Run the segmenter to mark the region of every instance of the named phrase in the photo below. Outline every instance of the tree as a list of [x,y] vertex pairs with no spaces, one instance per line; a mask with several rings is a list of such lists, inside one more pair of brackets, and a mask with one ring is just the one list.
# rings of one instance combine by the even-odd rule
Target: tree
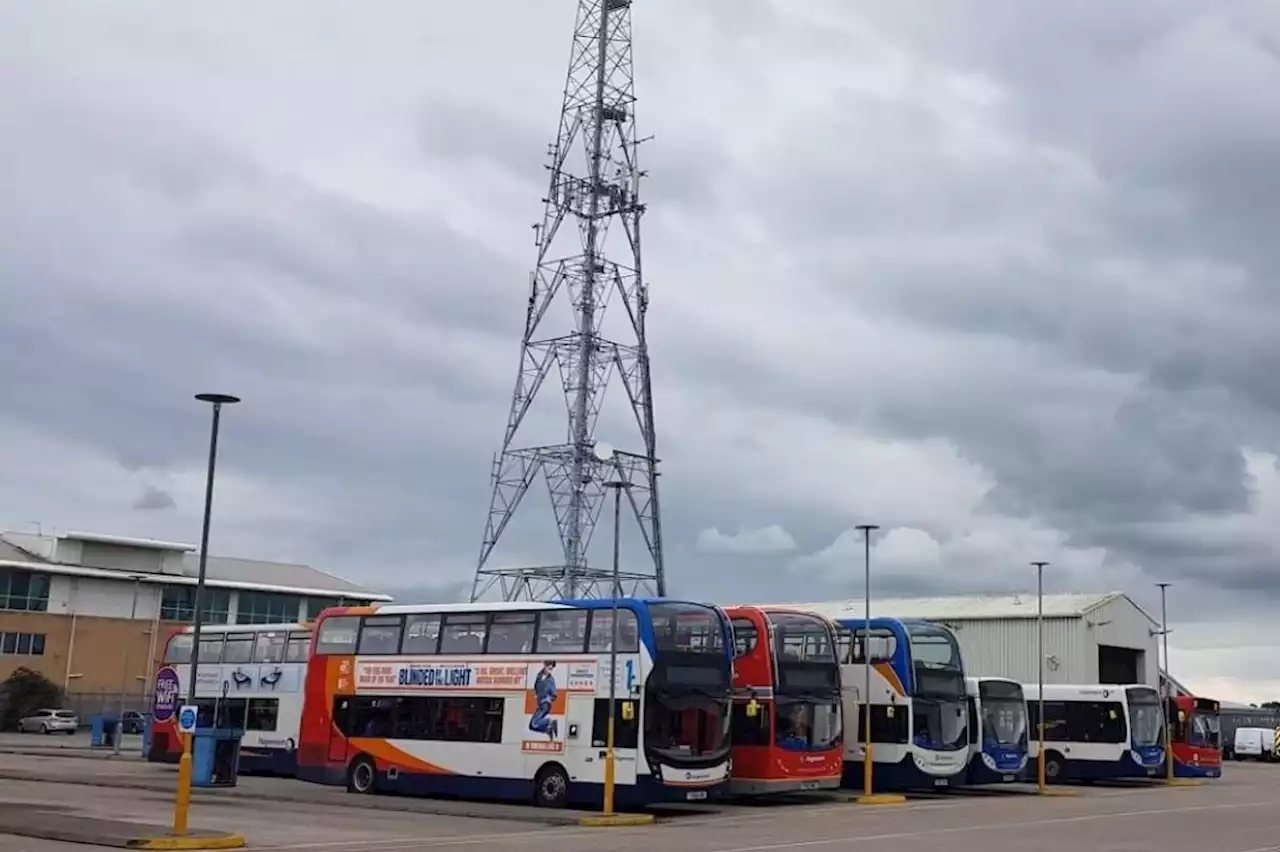
[[63,690],[58,686],[40,673],[26,667],[19,667],[0,684],[0,702],[3,706],[3,712],[0,718],[0,727],[7,731],[16,728],[18,720],[38,709],[60,707],[63,699]]
[[1280,701],[1269,701],[1263,702],[1260,706],[1261,708],[1272,709],[1280,709]]

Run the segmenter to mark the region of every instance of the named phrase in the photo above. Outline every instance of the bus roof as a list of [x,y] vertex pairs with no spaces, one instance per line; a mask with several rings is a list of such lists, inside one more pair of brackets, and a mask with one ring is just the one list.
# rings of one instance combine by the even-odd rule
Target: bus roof
[[[504,601],[373,605],[368,611],[386,615],[424,613],[527,611],[575,608],[596,609],[605,609],[613,606],[613,598],[577,599],[551,602],[537,601]],[[662,604],[678,604],[716,609],[713,605],[700,602],[665,598],[641,597],[618,598],[618,606],[632,609]],[[366,607],[353,607],[363,612]]]
[[[201,635],[214,634],[253,632],[293,631],[297,632],[310,631],[314,624],[310,622],[291,622],[287,623],[267,624],[201,624]],[[179,631],[180,634],[190,634],[194,632],[194,626],[188,625]]]
[[[1141,683],[1130,683],[1126,684],[1044,684],[1044,692],[1046,697],[1051,696],[1062,698],[1096,698],[1100,696],[1106,698],[1116,695],[1123,698],[1127,689],[1141,689],[1156,692],[1155,687]],[[1039,690],[1038,684],[1032,683],[1024,683],[1023,688],[1029,699],[1033,699],[1038,696]]]

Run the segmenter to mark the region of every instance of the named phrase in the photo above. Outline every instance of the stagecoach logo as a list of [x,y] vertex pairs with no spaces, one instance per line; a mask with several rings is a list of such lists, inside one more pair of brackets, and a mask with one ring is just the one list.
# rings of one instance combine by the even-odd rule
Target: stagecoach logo
[[685,779],[688,780],[692,780],[693,778],[693,773],[689,771],[688,770],[685,774]]

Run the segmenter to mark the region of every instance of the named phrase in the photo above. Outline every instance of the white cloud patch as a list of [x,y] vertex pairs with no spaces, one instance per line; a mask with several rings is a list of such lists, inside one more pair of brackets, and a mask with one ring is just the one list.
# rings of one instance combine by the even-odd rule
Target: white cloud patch
[[780,525],[772,524],[767,526],[750,529],[739,529],[736,533],[727,534],[714,527],[700,531],[697,540],[698,549],[705,552],[720,553],[778,553],[792,550],[796,547],[796,543],[790,534]]

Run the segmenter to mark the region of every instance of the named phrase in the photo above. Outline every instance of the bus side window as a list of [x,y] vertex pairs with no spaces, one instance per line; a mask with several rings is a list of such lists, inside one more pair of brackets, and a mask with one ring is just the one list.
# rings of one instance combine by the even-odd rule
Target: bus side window
[[734,702],[731,717],[731,741],[733,745],[766,746],[772,742],[772,705],[764,703],[757,703],[755,715],[748,715],[748,702]]
[[485,643],[487,632],[488,615],[484,613],[449,613],[444,616],[440,647],[440,654],[456,654],[481,653]]
[[[612,640],[612,610],[594,610],[591,614],[591,621],[588,651],[597,653],[609,651]],[[618,653],[633,653],[638,651],[638,633],[635,614],[630,610],[618,609]]]
[[[639,714],[632,712],[629,719],[625,717],[623,706],[627,700],[619,698],[615,702],[614,725],[615,747],[633,749],[638,748],[639,724]],[[607,743],[608,708],[609,702],[607,698],[595,699],[592,732],[592,746],[598,748],[604,748]],[[631,701],[633,711],[636,705]]]
[[359,616],[336,616],[326,618],[320,622],[316,644],[316,655],[347,655],[355,653],[360,621]]
[[500,612],[493,615],[487,646],[487,654],[532,654],[537,626],[537,614],[533,612]]
[[750,653],[755,647],[758,641],[758,632],[753,622],[745,618],[732,618],[731,624],[734,641],[735,657],[742,657]]
[[[872,704],[871,709],[871,737],[873,743],[885,743],[906,744],[909,740],[909,715],[907,706]],[[858,703],[854,721],[856,725],[856,742],[862,742],[865,737],[863,715],[866,706]],[[850,729],[847,719],[845,725],[846,730]]]
[[589,611],[579,609],[554,609],[541,611],[536,646],[536,653],[541,654],[568,653],[582,654],[586,644]]
[[168,664],[185,664],[190,662],[191,653],[193,642],[191,634],[176,634],[170,639],[165,655],[164,662]]

